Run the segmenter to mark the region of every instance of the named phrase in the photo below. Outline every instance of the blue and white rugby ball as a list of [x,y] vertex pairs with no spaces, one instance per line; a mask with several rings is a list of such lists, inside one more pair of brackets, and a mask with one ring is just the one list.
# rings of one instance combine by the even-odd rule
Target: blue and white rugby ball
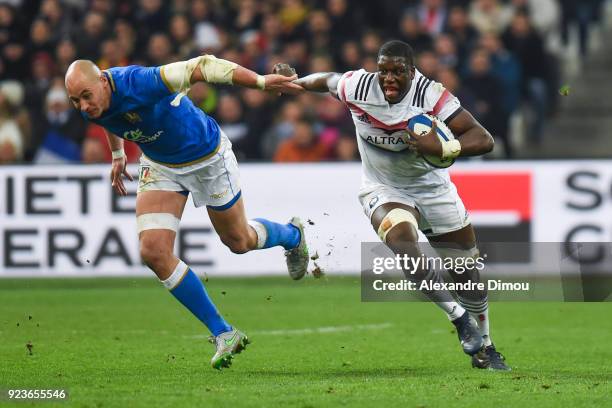
[[[428,114],[421,114],[411,118],[408,122],[408,128],[419,136],[429,133],[433,123],[432,121],[436,121],[437,125],[437,135],[441,142],[448,141],[456,138],[444,122],[433,116]],[[455,161],[455,159],[441,159],[440,157],[433,155],[422,155],[423,159],[432,166],[439,168],[446,168],[451,166]]]

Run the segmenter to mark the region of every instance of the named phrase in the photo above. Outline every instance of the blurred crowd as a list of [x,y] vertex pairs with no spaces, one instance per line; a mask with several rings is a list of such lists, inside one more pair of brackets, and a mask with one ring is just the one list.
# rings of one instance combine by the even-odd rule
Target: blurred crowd
[[[293,64],[300,76],[319,71],[345,71],[362,68],[375,72],[378,47],[389,38],[407,41],[416,51],[417,69],[444,84],[493,134],[506,157],[514,156],[509,126],[514,115],[529,111],[525,131],[531,143],[538,143],[547,120],[555,111],[561,72],[559,51],[568,40],[568,27],[577,26],[582,56],[588,52],[588,25],[600,19],[602,0],[363,0],[121,0],[0,0],[0,163],[107,162],[110,158],[103,130],[95,125],[87,124],[71,106],[65,94],[62,78],[69,63],[77,58],[94,60],[102,69],[133,64],[160,65],[206,53],[230,60],[261,73],[269,73],[276,61]],[[200,83],[193,86],[189,95],[197,106],[214,117],[232,141],[239,160],[310,161],[359,159],[353,127],[348,111],[331,96],[314,94],[278,97],[254,90]],[[129,160],[135,161],[139,153],[137,146],[127,146]],[[562,43],[555,53],[550,44],[558,37]]]

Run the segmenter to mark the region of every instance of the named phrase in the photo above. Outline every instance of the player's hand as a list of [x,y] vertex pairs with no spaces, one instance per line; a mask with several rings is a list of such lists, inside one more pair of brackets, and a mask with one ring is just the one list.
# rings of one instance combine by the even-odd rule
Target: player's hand
[[421,155],[434,155],[442,158],[442,151],[443,153],[442,145],[437,135],[437,125],[436,121],[433,121],[433,125],[428,133],[424,135],[418,135],[410,129],[407,130],[411,137],[408,141],[408,146],[411,151]]
[[290,77],[294,75],[296,75],[296,70],[288,64],[284,63],[278,63],[274,65],[273,70],[273,74],[277,74]]
[[110,176],[111,180],[111,184],[113,188],[119,195],[123,196],[127,196],[127,190],[122,179],[122,175],[131,181],[133,181],[133,177],[131,175],[127,170],[127,156],[120,157],[122,158],[113,159],[112,163],[112,167]]
[[287,76],[276,74],[269,74],[264,76],[265,80],[265,90],[269,92],[273,93],[277,95],[285,94],[289,94],[293,95],[304,91],[303,87],[292,82],[299,77],[295,74],[291,76]]
[[[276,63],[273,68],[273,74],[276,74],[284,76],[293,78],[297,79],[296,74],[296,70],[288,64],[284,63]],[[292,89],[286,93],[294,95],[305,91],[305,89],[300,85],[294,83]]]

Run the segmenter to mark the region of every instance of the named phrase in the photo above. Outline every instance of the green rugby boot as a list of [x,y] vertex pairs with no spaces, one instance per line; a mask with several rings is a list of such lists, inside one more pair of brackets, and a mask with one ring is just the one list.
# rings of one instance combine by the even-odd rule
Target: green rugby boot
[[234,328],[233,330],[223,333],[215,337],[210,336],[208,341],[216,345],[216,351],[211,360],[211,365],[214,369],[229,368],[231,365],[233,356],[242,352],[250,342],[247,336],[242,332]]

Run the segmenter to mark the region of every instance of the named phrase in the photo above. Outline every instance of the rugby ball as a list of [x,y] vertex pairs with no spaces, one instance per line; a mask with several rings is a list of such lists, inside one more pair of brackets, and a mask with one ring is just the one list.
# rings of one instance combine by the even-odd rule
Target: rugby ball
[[[437,135],[441,142],[448,141],[456,138],[444,122],[433,116],[428,114],[421,114],[411,118],[408,122],[408,128],[416,134],[420,136],[428,134],[435,120],[437,124]],[[432,166],[439,168],[446,168],[451,166],[455,161],[455,159],[443,159],[434,155],[422,155],[423,159]]]

